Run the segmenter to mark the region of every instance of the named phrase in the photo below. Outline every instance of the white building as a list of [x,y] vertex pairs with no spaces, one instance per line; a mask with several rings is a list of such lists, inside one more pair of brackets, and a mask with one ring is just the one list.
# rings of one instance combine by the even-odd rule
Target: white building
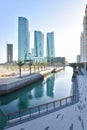
[[81,58],[81,62],[87,62],[87,4],[85,10],[85,15],[83,19],[83,32],[81,33],[80,42],[80,52]]
[[77,55],[77,63],[80,63],[80,55]]

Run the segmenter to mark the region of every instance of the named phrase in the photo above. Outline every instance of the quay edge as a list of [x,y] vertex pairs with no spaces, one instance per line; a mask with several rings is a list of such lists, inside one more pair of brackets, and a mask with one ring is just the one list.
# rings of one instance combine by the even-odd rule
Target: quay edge
[[[44,78],[44,76],[45,76],[53,72],[54,68],[52,69],[43,71],[39,73],[35,73],[30,75],[24,76],[20,77],[22,78],[17,77],[11,78],[1,79],[0,82],[0,95],[5,95],[18,90],[18,89],[22,89],[21,88],[26,86],[27,85],[31,84]],[[56,70],[57,71],[55,72],[60,71],[65,67],[59,67],[61,68],[57,68]]]

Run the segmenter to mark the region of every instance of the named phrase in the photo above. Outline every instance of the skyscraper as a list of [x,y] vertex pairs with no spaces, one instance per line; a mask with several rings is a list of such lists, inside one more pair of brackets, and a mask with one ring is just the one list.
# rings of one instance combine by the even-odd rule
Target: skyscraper
[[44,34],[42,32],[38,31],[34,31],[34,46],[35,56],[38,57],[44,57]]
[[84,62],[85,58],[85,48],[84,39],[84,35],[85,34],[81,33],[80,40],[80,50],[81,60],[80,58],[81,62]]
[[47,52],[47,58],[54,58],[55,56],[55,52],[54,39],[54,32],[50,32],[52,33],[47,33],[47,47],[46,52],[47,50],[46,54]]
[[87,4],[85,10],[85,15],[83,19],[83,32],[81,33],[80,42],[80,52],[81,58],[81,62],[87,62]]
[[22,17],[18,17],[18,60],[26,60],[28,55],[29,52],[30,54],[30,34],[28,30],[28,20],[26,18]]
[[13,61],[13,44],[7,44],[7,63],[12,63]]

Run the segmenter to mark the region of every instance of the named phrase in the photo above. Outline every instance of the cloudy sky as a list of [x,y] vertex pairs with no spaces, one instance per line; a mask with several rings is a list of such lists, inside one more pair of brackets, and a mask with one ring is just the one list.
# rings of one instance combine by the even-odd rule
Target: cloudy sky
[[4,0],[0,1],[0,63],[5,62],[6,62],[6,44],[8,43],[12,43],[13,45],[13,59],[16,60],[17,60],[18,54],[18,18],[19,16],[26,17],[29,21],[30,40],[31,48],[33,47],[34,41],[34,31],[37,30],[43,32],[45,36],[45,47],[46,45],[46,33],[50,32],[54,32],[55,44],[55,50],[56,56],[65,56],[69,63],[70,62],[75,62],[76,60],[76,55],[80,53],[80,36],[81,32],[83,29],[83,17],[85,14],[85,9],[87,2],[86,0]]

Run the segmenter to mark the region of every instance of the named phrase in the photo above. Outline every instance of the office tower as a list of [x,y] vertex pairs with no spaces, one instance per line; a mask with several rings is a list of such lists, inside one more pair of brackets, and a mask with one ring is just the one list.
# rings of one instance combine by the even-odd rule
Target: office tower
[[81,62],[87,62],[87,4],[85,10],[85,15],[83,19],[83,32],[81,33],[80,42],[80,52],[81,58]]
[[18,60],[27,60],[28,56],[28,55],[30,52],[30,34],[28,30],[28,20],[26,18],[22,17],[18,17]]
[[13,44],[7,44],[7,63],[12,63],[13,61]]
[[50,32],[52,33],[47,33],[47,47],[46,52],[47,50],[46,54],[47,52],[47,58],[54,58],[55,56],[55,52],[54,39],[54,32]]
[[38,57],[44,57],[44,34],[42,32],[38,31],[34,31],[34,44],[35,56]]

